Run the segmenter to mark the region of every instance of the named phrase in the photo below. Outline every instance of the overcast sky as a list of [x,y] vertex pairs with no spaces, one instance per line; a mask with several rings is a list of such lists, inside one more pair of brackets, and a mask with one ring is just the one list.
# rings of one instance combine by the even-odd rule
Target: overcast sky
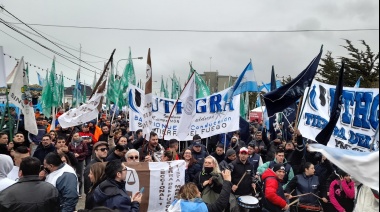
[[[359,40],[365,40],[375,53],[379,51],[379,31],[317,32],[190,32],[168,31],[114,30],[64,28],[52,27],[31,26],[53,41],[77,49],[77,51],[66,49],[79,58],[79,46],[82,45],[82,51],[101,57],[97,58],[83,53],[82,60],[96,63],[90,63],[101,70],[105,60],[100,58],[109,58],[112,51],[116,47],[115,63],[120,59],[128,57],[128,48],[131,47],[133,57],[144,57],[144,60],[133,60],[138,79],[144,80],[148,48],[151,48],[153,79],[159,81],[154,84],[154,90],[158,89],[162,74],[166,80],[174,71],[183,84],[189,72],[189,62],[193,62],[193,67],[200,73],[207,71],[217,71],[223,75],[238,76],[251,58],[258,82],[269,81],[271,66],[275,66],[276,73],[281,76],[295,76],[304,69],[318,53],[321,45],[324,44],[324,54],[331,50],[334,56],[348,56],[346,50],[340,46],[345,44],[344,39],[352,40],[355,46],[362,48]],[[302,1],[291,0],[283,1],[267,0],[263,1],[249,0],[185,0],[141,0],[135,1],[125,0],[115,1],[85,0],[79,1],[75,0],[56,1],[40,0],[36,1],[0,0],[0,5],[26,23],[33,24],[66,25],[136,29],[179,30],[249,31],[310,30],[365,29],[379,29],[379,0],[334,0]],[[0,45],[4,47],[4,53],[17,58],[24,56],[25,61],[43,68],[50,68],[54,53],[46,50],[0,23]],[[57,56],[56,72],[63,72],[66,77],[75,79],[77,66]],[[94,73],[82,68],[82,81],[92,84]],[[31,83],[37,83],[37,72],[44,76],[46,72],[30,66]],[[30,37],[63,54],[66,53],[44,40],[23,31]],[[9,73],[16,64],[15,60],[5,57],[6,69]],[[0,13],[0,18],[12,22],[17,22],[4,11]],[[35,49],[34,50],[3,33],[5,32]],[[125,65],[125,61],[119,61],[119,73]],[[66,80],[66,87],[74,82]],[[25,26],[15,25],[29,31]],[[100,71],[81,63],[92,70]]]

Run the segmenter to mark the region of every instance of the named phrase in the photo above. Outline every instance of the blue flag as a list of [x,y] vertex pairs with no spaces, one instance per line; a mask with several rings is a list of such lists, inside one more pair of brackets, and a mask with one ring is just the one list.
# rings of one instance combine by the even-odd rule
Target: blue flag
[[363,76],[360,76],[355,85],[354,88],[360,88],[360,84],[362,77]]
[[37,71],[38,82],[40,86],[43,86],[43,82],[44,80]]
[[255,80],[254,73],[251,62],[250,61],[244,70],[236,81],[232,87],[228,92],[224,98],[225,101],[230,102],[232,101],[233,96],[235,96],[241,94],[245,92],[258,92],[258,89],[257,82],[253,80]]
[[314,78],[317,71],[320,60],[322,53],[323,48],[321,48],[320,52],[312,61],[305,70],[300,73],[297,77],[287,84],[279,88],[264,95],[264,100],[267,107],[268,116],[272,116],[276,113],[281,112],[292,104],[296,102],[300,97],[302,97],[306,89],[306,88],[310,86]]

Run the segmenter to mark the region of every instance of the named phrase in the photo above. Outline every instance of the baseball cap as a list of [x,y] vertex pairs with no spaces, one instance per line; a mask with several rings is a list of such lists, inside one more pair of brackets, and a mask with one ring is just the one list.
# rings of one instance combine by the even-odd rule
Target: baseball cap
[[248,149],[246,147],[242,147],[239,152],[240,153],[247,153],[248,155]]
[[286,171],[285,170],[285,166],[282,164],[275,164],[273,168],[273,171],[276,172],[280,170]]
[[88,123],[85,123],[81,126],[84,127],[88,127]]
[[96,142],[93,147],[94,150],[98,148],[97,147],[104,145],[108,147],[109,146],[107,142],[101,141],[97,142]]
[[201,141],[200,140],[196,140],[195,142],[194,140],[193,146],[201,146]]

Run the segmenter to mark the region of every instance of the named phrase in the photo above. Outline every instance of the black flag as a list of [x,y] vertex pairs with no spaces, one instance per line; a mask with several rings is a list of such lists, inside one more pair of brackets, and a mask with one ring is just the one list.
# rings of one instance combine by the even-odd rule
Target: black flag
[[[276,121],[276,116],[271,116],[269,119],[269,125],[270,139],[272,140],[276,139],[276,135],[275,131],[274,124]],[[271,79],[271,84],[270,88],[271,90],[269,92],[277,89],[275,73],[274,67],[272,64]]]
[[323,49],[323,46],[322,46],[319,54],[312,61],[305,70],[300,73],[297,77],[287,84],[282,86],[279,88],[268,93],[264,95],[264,100],[267,108],[268,116],[272,116],[276,113],[281,112],[292,104],[296,102],[304,93],[306,88],[310,86],[313,80],[317,70]]
[[316,137],[316,141],[321,144],[326,145],[327,145],[333,132],[341,113],[342,103],[343,83],[344,64],[342,61],[342,65],[340,70],[338,82],[336,87],[333,105],[331,109],[331,113],[329,122],[328,123],[325,127]]

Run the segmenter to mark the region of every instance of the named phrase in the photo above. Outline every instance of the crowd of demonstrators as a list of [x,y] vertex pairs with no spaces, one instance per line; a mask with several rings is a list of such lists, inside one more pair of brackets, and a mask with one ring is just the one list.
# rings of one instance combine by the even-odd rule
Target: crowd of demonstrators
[[[57,192],[59,211],[74,211],[79,198],[85,193],[85,210],[100,210],[105,208],[123,211],[139,211],[142,194],[136,193],[130,197],[125,195],[125,177],[127,168],[123,163],[157,162],[185,160],[185,184],[180,190],[177,201],[172,204],[172,209],[181,202],[200,211],[262,211],[283,211],[288,209],[301,211],[311,209],[329,211],[370,211],[367,206],[378,209],[378,196],[365,186],[357,187],[357,193],[354,188],[354,182],[350,176],[340,170],[319,153],[309,152],[301,132],[290,127],[284,130],[280,124],[271,136],[265,126],[258,122],[252,124],[249,130],[250,138],[240,139],[240,135],[247,135],[245,131],[231,133],[228,140],[222,143],[217,140],[222,136],[213,136],[213,141],[204,145],[205,138],[195,134],[191,141],[184,142],[173,139],[167,141],[159,140],[159,136],[153,131],[144,139],[142,128],[134,132],[129,131],[128,124],[123,114],[112,122],[110,117],[101,114],[98,121],[94,120],[77,126],[65,129],[58,125],[54,130],[50,130],[50,126],[43,114],[39,114],[37,120],[39,132],[37,136],[31,135],[23,131],[18,132],[11,138],[8,133],[0,133],[0,189],[11,192],[17,181],[24,185],[29,184],[27,174],[19,175],[21,163],[26,158],[34,157],[26,163],[31,163],[35,160],[44,165],[39,177],[52,185]],[[239,202],[242,196],[252,196],[261,202],[252,208],[247,207]],[[299,201],[290,208],[289,203],[295,200]],[[29,182],[32,184],[42,182],[36,179]],[[26,206],[21,200],[19,204]]]

